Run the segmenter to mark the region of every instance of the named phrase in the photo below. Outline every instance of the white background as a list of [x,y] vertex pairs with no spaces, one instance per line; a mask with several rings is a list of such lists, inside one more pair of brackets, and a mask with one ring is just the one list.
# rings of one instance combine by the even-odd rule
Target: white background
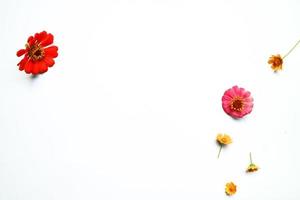
[[[0,0],[0,196],[0,200],[176,200],[228,199],[223,190],[226,182],[235,181],[238,191],[232,199],[251,200],[300,200],[300,158],[299,154],[300,126],[299,120],[300,108],[300,47],[285,60],[283,72],[274,74],[267,63],[269,55],[278,53],[285,54],[300,37],[300,1],[272,0],[268,1],[214,0],[209,1],[189,0],[115,0],[107,1],[93,0],[76,1]],[[15,54],[17,50],[23,48],[28,36],[44,30],[53,33],[60,52],[55,65],[45,74],[35,78],[19,71],[16,65],[20,60]],[[252,113],[242,120],[233,120],[222,111],[221,98],[224,91],[234,85],[243,86],[252,93],[255,105]],[[220,159],[216,159],[218,148],[215,139],[218,132],[231,134],[234,143],[222,151]],[[262,168],[257,173],[245,174],[251,150],[255,164]]]

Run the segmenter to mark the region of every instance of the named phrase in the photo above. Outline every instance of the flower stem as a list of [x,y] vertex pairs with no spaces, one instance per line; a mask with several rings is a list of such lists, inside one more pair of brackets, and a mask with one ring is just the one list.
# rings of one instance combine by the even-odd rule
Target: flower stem
[[223,145],[221,143],[220,146],[218,154],[218,158],[219,158],[222,148]]
[[252,159],[252,158],[251,151],[249,155],[250,155],[250,163],[253,164]]
[[288,53],[283,56],[283,59],[287,57],[297,46],[300,42],[300,40],[298,40],[294,46],[288,51]]

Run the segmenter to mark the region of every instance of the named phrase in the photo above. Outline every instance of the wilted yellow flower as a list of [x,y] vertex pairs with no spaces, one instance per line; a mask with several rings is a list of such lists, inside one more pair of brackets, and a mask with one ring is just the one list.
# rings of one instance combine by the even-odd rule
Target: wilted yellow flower
[[226,134],[218,134],[216,138],[217,142],[219,143],[220,147],[218,154],[218,158],[219,158],[223,145],[227,145],[233,142],[232,141],[232,140],[230,136]]
[[246,172],[254,172],[258,170],[259,169],[258,166],[257,166],[254,164],[250,164],[247,169]]
[[226,134],[218,134],[216,140],[217,138],[217,140],[220,144],[225,145],[232,143],[232,140],[230,136]]
[[225,189],[225,193],[230,196],[235,194],[237,189],[237,187],[233,182],[229,182],[228,184],[227,182]]
[[249,157],[250,155],[250,163],[246,170],[246,172],[254,172],[258,170],[260,168],[252,162],[252,158],[251,151]]
[[268,63],[269,64],[270,64],[272,69],[276,72],[279,70],[282,70],[283,62],[283,57],[282,59],[281,55],[277,54],[278,55],[273,55],[269,58]]

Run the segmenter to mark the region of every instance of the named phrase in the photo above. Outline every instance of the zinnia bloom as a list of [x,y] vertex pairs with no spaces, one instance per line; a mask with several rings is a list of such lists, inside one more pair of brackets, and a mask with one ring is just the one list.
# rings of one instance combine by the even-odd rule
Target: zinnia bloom
[[255,165],[252,161],[252,156],[250,152],[250,163],[248,167],[247,168],[246,172],[254,172],[258,170],[259,169],[257,165]]
[[277,54],[278,55],[273,55],[269,58],[268,63],[269,65],[270,63],[271,67],[274,71],[275,72],[280,71],[278,70],[282,70],[283,61],[283,57],[282,59],[281,55]]
[[225,193],[230,196],[235,194],[237,189],[237,187],[233,182],[229,182],[228,184],[227,182],[225,189]]
[[253,106],[253,99],[250,92],[245,90],[244,88],[240,88],[237,86],[233,86],[233,87],[225,91],[225,92],[222,98],[222,106],[224,111],[229,115],[234,118],[241,118],[250,113],[251,113]]
[[218,154],[218,158],[219,158],[223,145],[227,145],[233,142],[232,141],[232,140],[230,136],[226,134],[218,134],[216,138],[216,139],[220,146]]
[[19,69],[20,71],[25,70],[26,73],[35,75],[40,74],[47,72],[48,68],[53,66],[55,64],[54,60],[58,55],[57,50],[58,52],[58,47],[56,46],[50,46],[53,42],[54,38],[52,34],[45,31],[39,33],[37,33],[33,36],[29,37],[25,46],[25,49],[21,49],[17,52],[17,56],[19,57],[24,55],[23,59],[18,63]]

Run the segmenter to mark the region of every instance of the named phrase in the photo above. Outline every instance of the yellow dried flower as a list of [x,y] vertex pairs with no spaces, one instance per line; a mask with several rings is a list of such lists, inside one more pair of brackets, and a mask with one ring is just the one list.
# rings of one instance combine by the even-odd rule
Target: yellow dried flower
[[252,158],[251,151],[249,157],[250,155],[250,163],[246,170],[246,172],[254,172],[258,170],[260,168],[252,162]]
[[246,172],[254,172],[258,170],[259,169],[258,166],[257,166],[254,164],[250,164],[247,169]]
[[217,142],[219,143],[220,147],[218,154],[218,158],[219,158],[223,145],[227,145],[233,142],[232,141],[232,140],[230,136],[226,134],[218,134],[216,138]]
[[232,140],[230,136],[226,134],[218,134],[216,140],[217,138],[217,140],[220,144],[225,145],[232,143]]
[[225,189],[225,193],[230,196],[235,194],[237,189],[237,187],[233,182],[229,182],[228,184],[227,182]]

